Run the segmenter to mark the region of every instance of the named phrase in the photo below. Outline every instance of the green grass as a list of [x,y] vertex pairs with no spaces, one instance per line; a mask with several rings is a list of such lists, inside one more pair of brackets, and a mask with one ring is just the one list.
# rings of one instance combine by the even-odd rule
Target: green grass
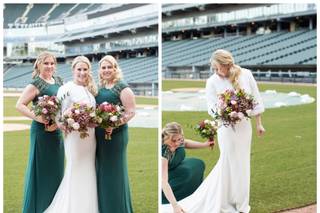
[[[158,208],[157,203],[157,190],[158,182],[157,170],[158,166],[157,161],[157,129],[134,128],[130,128],[129,133],[130,140],[128,147],[128,164],[129,174],[131,193],[134,211],[143,213],[156,212]],[[16,131],[14,132],[5,132],[4,137],[4,212],[11,212],[13,213],[21,211],[22,203],[24,180],[25,170],[27,165],[29,149],[29,131]],[[148,135],[148,137],[143,137],[143,135]]]
[[3,98],[4,102],[3,100],[4,112],[4,116],[20,116],[22,115],[18,112],[17,111],[15,107],[16,103],[18,99],[18,97],[5,97]]
[[191,87],[200,88],[204,88],[205,86],[205,81],[191,80],[163,80],[162,83],[162,91],[165,91],[178,88],[193,88]]
[[27,124],[31,125],[31,122],[33,121],[29,120],[7,120],[2,123],[6,124],[10,124],[9,123],[11,124],[13,123],[22,124]]
[[158,98],[150,97],[136,97],[136,103],[139,104],[143,104],[154,105],[158,105]]
[[[250,204],[252,208],[251,213],[267,213],[277,211],[283,209],[297,207],[316,202],[316,103],[303,105],[273,109],[267,109],[263,116],[263,122],[264,126],[267,131],[265,136],[261,138],[257,138],[254,129],[253,134],[251,160],[251,183]],[[185,132],[186,137],[196,140],[203,141],[199,136],[195,135],[190,125],[195,124],[202,119],[209,118],[206,112],[163,112],[163,125],[168,122],[176,121],[182,124]],[[217,146],[213,151],[207,149],[199,150],[188,150],[187,156],[197,157],[205,161],[206,165],[205,176],[209,173],[215,164],[219,156],[219,151]],[[304,94],[306,93],[316,98],[316,87],[289,85],[277,85],[261,84],[259,86],[260,90],[273,89],[283,92],[295,91]],[[181,87],[190,87],[189,84],[180,84]]]

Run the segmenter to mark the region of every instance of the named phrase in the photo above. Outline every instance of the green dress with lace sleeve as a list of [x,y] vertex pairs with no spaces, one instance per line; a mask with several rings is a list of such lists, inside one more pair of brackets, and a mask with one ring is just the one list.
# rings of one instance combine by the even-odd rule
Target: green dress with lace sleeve
[[[162,144],[162,157],[168,160],[168,181],[174,194],[176,199],[180,200],[192,194],[199,186],[202,183],[205,166],[204,162],[202,160],[194,158],[185,158],[185,149],[184,144],[180,145],[174,152],[171,152],[169,148],[166,144]],[[162,191],[162,204],[170,203]]]
[[[34,120],[33,120],[31,125],[30,134],[30,147],[29,158],[25,177],[23,209],[22,213],[42,213],[50,204],[59,186],[63,176],[64,170],[64,149],[62,136],[60,130],[56,130],[52,132],[45,131],[45,125]],[[56,95],[59,88],[63,83],[61,78],[54,76],[55,84],[49,84],[38,76],[37,76],[30,83],[39,90],[39,95],[32,100],[33,104],[37,103],[39,97],[45,95],[51,96]]]
[[[105,130],[98,127],[95,131],[97,143],[96,159],[97,179],[99,210],[100,213],[129,213],[133,212],[132,207],[129,182],[127,163],[127,150],[128,138],[128,125],[126,124],[113,130],[111,137],[111,140],[105,140]],[[100,88],[96,97],[96,103],[99,104],[105,102],[122,105],[120,95],[123,90],[128,87],[128,84],[120,80],[110,89],[104,88]]]

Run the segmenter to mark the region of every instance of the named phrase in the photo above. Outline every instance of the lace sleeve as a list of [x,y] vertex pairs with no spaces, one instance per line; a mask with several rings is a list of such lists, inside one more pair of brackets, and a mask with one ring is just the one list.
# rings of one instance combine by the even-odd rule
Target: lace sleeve
[[29,83],[33,85],[39,90],[39,91],[41,95],[46,88],[47,88],[48,84],[38,76],[36,77]]
[[121,91],[127,87],[129,87],[129,86],[126,82],[122,81],[119,81],[112,89],[113,92],[118,96],[120,96]]

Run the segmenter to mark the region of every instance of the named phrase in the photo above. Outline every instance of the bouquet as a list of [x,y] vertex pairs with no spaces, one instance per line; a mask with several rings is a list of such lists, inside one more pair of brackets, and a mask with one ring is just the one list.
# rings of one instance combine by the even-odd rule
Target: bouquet
[[[123,107],[119,105],[115,105],[107,102],[104,102],[98,106],[96,110],[97,117],[99,118],[99,121],[102,121],[99,124],[100,127],[106,129],[111,127],[115,128],[119,127],[120,123],[120,118],[123,114],[124,113],[124,109]],[[105,139],[107,140],[111,140],[111,135],[106,132],[105,133]]]
[[71,107],[64,112],[62,117],[60,121],[62,122],[62,124],[65,128],[65,133],[67,134],[72,132],[73,131],[78,131],[80,134],[80,138],[84,138],[90,135],[88,133],[88,128],[93,128],[97,126],[98,120],[96,116],[95,109],[89,105],[85,104],[74,103]]
[[200,121],[194,128],[197,134],[198,133],[202,138],[209,139],[211,141],[213,141],[215,136],[216,136],[217,132],[219,125],[218,127],[218,122],[214,120],[213,121],[207,120],[202,120],[204,121]]
[[57,114],[60,109],[61,105],[61,103],[56,96],[52,96],[44,95],[45,96],[38,97],[38,102],[32,108],[36,116],[43,116],[41,117],[49,123],[45,124],[45,131],[51,125],[55,123],[55,118]]
[[251,112],[256,105],[256,103],[252,96],[247,94],[243,89],[241,89],[236,91],[234,90],[227,90],[223,93],[219,95],[218,100],[218,109],[216,113],[215,111],[215,116],[216,118],[221,120],[223,125],[227,126],[231,125],[234,129],[234,125],[238,123],[243,119],[246,118],[250,118],[250,116]]

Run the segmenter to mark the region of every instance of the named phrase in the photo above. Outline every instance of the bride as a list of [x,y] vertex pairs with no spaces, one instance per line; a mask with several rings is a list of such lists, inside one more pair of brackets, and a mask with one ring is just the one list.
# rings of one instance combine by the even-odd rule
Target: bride
[[[79,132],[74,131],[65,136],[64,145],[65,148],[66,162],[65,174],[52,202],[45,212],[48,213],[89,213],[98,213],[98,206],[96,181],[95,160],[96,144],[94,128],[89,128],[89,136],[81,140]],[[73,80],[60,87],[58,91],[58,98],[62,99],[61,110],[61,114],[74,103],[85,103],[95,107],[95,97],[97,90],[91,75],[91,65],[89,59],[83,56],[79,56],[74,59],[72,64],[73,74]]]
[[[250,210],[249,201],[250,179],[250,156],[252,132],[251,121],[244,118],[240,123],[236,124],[234,128],[223,126],[218,129],[218,141],[220,152],[220,156],[216,165],[196,191],[194,193],[178,202],[178,204],[182,209],[178,212],[197,213],[248,213]],[[212,117],[216,107],[218,94],[222,93],[227,89],[244,89],[246,93],[251,94],[258,103],[253,110],[251,115],[256,117],[256,127],[258,136],[262,136],[265,131],[261,119],[261,113],[265,110],[258,90],[257,84],[250,71],[242,68],[235,64],[231,53],[221,49],[214,52],[211,58],[211,65],[215,72],[207,81],[206,86],[206,95],[208,106],[208,112]],[[162,205],[162,213],[173,212],[172,207],[168,205]]]

